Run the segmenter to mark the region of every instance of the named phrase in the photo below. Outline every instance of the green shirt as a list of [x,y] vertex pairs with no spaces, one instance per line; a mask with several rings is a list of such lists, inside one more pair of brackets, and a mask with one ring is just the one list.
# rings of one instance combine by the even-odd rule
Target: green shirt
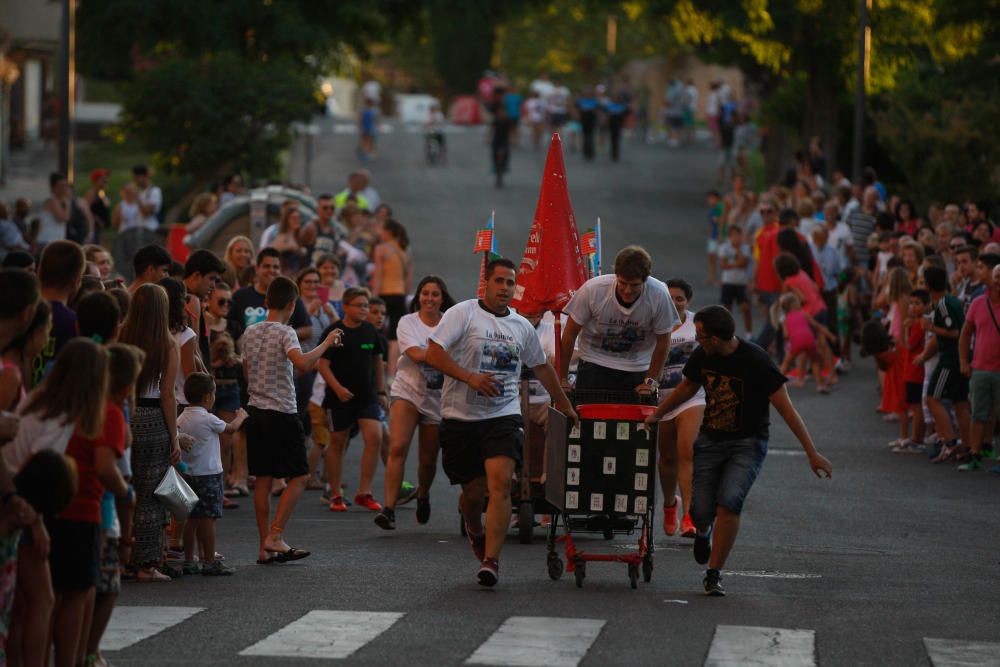
[[[963,306],[957,298],[949,294],[945,296],[935,304],[933,314],[933,323],[935,327],[946,329],[950,331],[960,332],[964,322]],[[958,337],[951,338],[937,335],[938,354],[940,367],[957,370],[960,366],[958,350]]]

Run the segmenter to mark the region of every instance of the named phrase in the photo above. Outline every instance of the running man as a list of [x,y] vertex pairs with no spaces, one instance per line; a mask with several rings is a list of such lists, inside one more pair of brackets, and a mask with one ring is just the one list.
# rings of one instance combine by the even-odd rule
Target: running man
[[698,348],[693,352],[684,368],[682,381],[645,421],[655,425],[663,416],[695,397],[702,387],[706,394],[706,406],[700,434],[694,444],[691,516],[697,530],[693,549],[696,562],[708,565],[703,583],[706,595],[725,596],[720,574],[737,536],[743,503],[767,455],[770,405],[775,407],[805,451],[810,467],[817,477],[832,475],[832,464],[817,451],[801,417],[792,404],[785,386],[786,380],[764,349],[735,336],[735,321],[725,307],[714,305],[699,310],[694,316]]
[[[556,408],[575,422],[576,414],[561,388],[555,371],[547,362],[534,328],[528,321],[508,308],[515,289],[516,267],[509,259],[498,259],[488,263],[485,274],[486,285],[484,299],[464,301],[447,310],[429,339],[425,362],[446,375],[441,398],[441,425],[440,434],[443,468],[452,484],[462,484],[461,510],[473,552],[480,563],[477,578],[481,585],[491,587],[498,583],[499,571],[498,560],[511,517],[511,480],[521,456],[524,433],[519,396],[522,363],[531,368],[544,387],[554,397]],[[482,520],[485,494],[489,494],[485,531]]]

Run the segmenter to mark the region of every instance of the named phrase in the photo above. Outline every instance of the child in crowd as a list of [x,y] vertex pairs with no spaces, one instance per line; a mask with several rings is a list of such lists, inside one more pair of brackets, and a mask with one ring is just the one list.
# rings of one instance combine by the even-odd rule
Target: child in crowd
[[[298,290],[293,280],[278,276],[268,285],[265,301],[268,311],[266,320],[248,327],[242,338],[244,372],[248,382],[249,397],[246,433],[249,473],[256,476],[254,502],[259,538],[258,564],[284,563],[307,557],[311,552],[291,547],[284,540],[284,529],[305,487],[308,471],[302,423],[298,416],[293,379],[293,368],[301,372],[311,371],[320,358],[332,347],[340,345],[341,330],[331,329],[311,352],[302,353],[296,332],[288,324],[296,305]],[[288,484],[281,496],[274,522],[270,523],[270,494],[273,478],[289,478]]]
[[889,272],[885,287],[877,300],[876,305],[887,310],[888,330],[897,350],[892,363],[887,369],[882,383],[881,410],[886,416],[893,415],[899,422],[899,438],[889,444],[891,449],[909,440],[909,423],[907,419],[907,404],[904,378],[905,370],[910,361],[906,353],[904,341],[905,331],[904,321],[908,315],[912,288],[906,270],[901,267],[894,267]]
[[813,375],[819,392],[824,394],[829,393],[829,384],[823,376],[823,368],[822,359],[817,342],[820,336],[833,340],[832,333],[817,321],[804,309],[797,295],[793,293],[785,293],[779,301],[781,308],[785,315],[781,327],[787,350],[780,371],[787,376],[794,364],[797,369],[798,377],[792,384],[798,387],[805,386],[806,360],[810,362]]
[[[388,387],[389,377],[389,343],[385,336],[386,330],[387,306],[385,300],[377,296],[372,296],[369,302],[368,322],[372,324],[378,333],[378,347],[382,361],[384,376],[384,386]],[[382,439],[380,450],[380,455],[384,466],[387,459],[389,446],[388,401],[380,395],[379,402],[381,411]]]
[[894,453],[920,453],[924,451],[924,435],[925,431],[923,418],[924,366],[917,362],[925,347],[925,333],[926,317],[929,312],[931,300],[930,293],[924,289],[916,289],[909,296],[909,311],[902,328],[903,334],[902,345],[906,352],[903,376],[905,388],[905,397],[908,409],[912,415],[912,431],[909,438],[891,447]]
[[721,228],[724,205],[720,193],[713,189],[706,194],[706,204],[708,208],[708,229],[707,252],[708,272],[709,280],[713,285],[718,284],[717,271],[717,263],[720,239],[727,236]]
[[728,227],[728,238],[719,248],[718,253],[722,284],[721,288],[720,303],[732,312],[734,303],[738,305],[742,312],[747,339],[752,336],[752,318],[749,299],[747,292],[748,270],[751,253],[749,245],[745,244],[743,240],[743,231],[741,227],[735,224]]
[[850,370],[851,362],[851,351],[854,337],[857,331],[860,320],[859,302],[857,290],[858,274],[853,267],[847,267],[839,274],[837,289],[837,324],[840,337],[839,346],[841,359],[840,366],[844,371]]
[[[216,386],[211,374],[196,371],[185,380],[184,392],[189,404],[177,421],[179,432],[189,435],[194,441],[192,447],[182,455],[187,468],[186,479],[200,499],[188,517],[184,532],[184,574],[199,572],[206,576],[232,575],[235,570],[216,559],[216,520],[222,516],[223,474],[219,436],[223,433],[232,433],[240,429],[248,414],[242,409],[237,410],[236,417],[228,424],[210,412],[215,404]],[[194,560],[196,539],[200,550],[200,567]]]
[[28,327],[4,349],[0,355],[0,410],[14,410],[30,388],[33,361],[48,343],[52,324],[51,306],[45,301],[40,301],[36,307],[34,315]]

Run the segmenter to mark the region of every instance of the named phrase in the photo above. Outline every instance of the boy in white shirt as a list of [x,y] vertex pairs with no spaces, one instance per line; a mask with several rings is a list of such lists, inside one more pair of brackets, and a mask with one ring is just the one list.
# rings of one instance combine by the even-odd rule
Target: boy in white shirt
[[748,269],[751,253],[749,246],[743,242],[743,229],[737,225],[730,225],[728,232],[728,238],[718,249],[722,283],[721,287],[720,304],[732,312],[734,302],[741,309],[744,321],[746,337],[750,338],[752,331],[752,318],[747,290],[748,274]]
[[182,455],[187,468],[186,479],[199,498],[198,504],[192,509],[184,529],[185,569],[194,568],[194,551],[196,538],[201,552],[201,574],[207,576],[233,575],[234,569],[215,559],[216,520],[222,516],[224,484],[219,434],[239,431],[248,414],[242,409],[238,410],[234,419],[228,424],[210,412],[215,402],[215,382],[210,374],[195,371],[184,381],[184,392],[189,404],[177,419],[178,432],[190,436],[194,441],[192,447]]
[[[258,564],[282,563],[307,557],[311,552],[290,547],[283,538],[284,529],[306,485],[309,471],[302,423],[298,415],[292,367],[303,373],[313,370],[321,356],[331,347],[340,345],[341,330],[332,330],[311,352],[303,353],[295,330],[288,325],[298,299],[298,289],[292,280],[280,275],[272,281],[267,290],[265,301],[268,310],[267,319],[249,327],[241,339],[245,375],[247,379],[249,398],[247,411],[246,434],[249,473],[256,477],[254,504],[259,535]],[[271,486],[275,477],[288,479],[288,484],[281,496],[273,524],[269,526]]]

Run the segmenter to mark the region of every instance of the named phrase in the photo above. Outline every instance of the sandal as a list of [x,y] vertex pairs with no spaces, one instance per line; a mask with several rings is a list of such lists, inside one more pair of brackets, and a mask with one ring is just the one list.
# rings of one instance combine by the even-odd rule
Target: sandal
[[154,568],[144,568],[136,571],[135,577],[135,581],[142,583],[155,583],[168,582],[172,580],[172,578],[160,572]]
[[291,562],[305,558],[312,554],[311,552],[294,548],[295,547],[290,547],[287,551],[275,553],[275,561],[279,563]]
[[224,491],[224,496],[229,497],[249,497],[249,491],[246,486],[234,485]]

